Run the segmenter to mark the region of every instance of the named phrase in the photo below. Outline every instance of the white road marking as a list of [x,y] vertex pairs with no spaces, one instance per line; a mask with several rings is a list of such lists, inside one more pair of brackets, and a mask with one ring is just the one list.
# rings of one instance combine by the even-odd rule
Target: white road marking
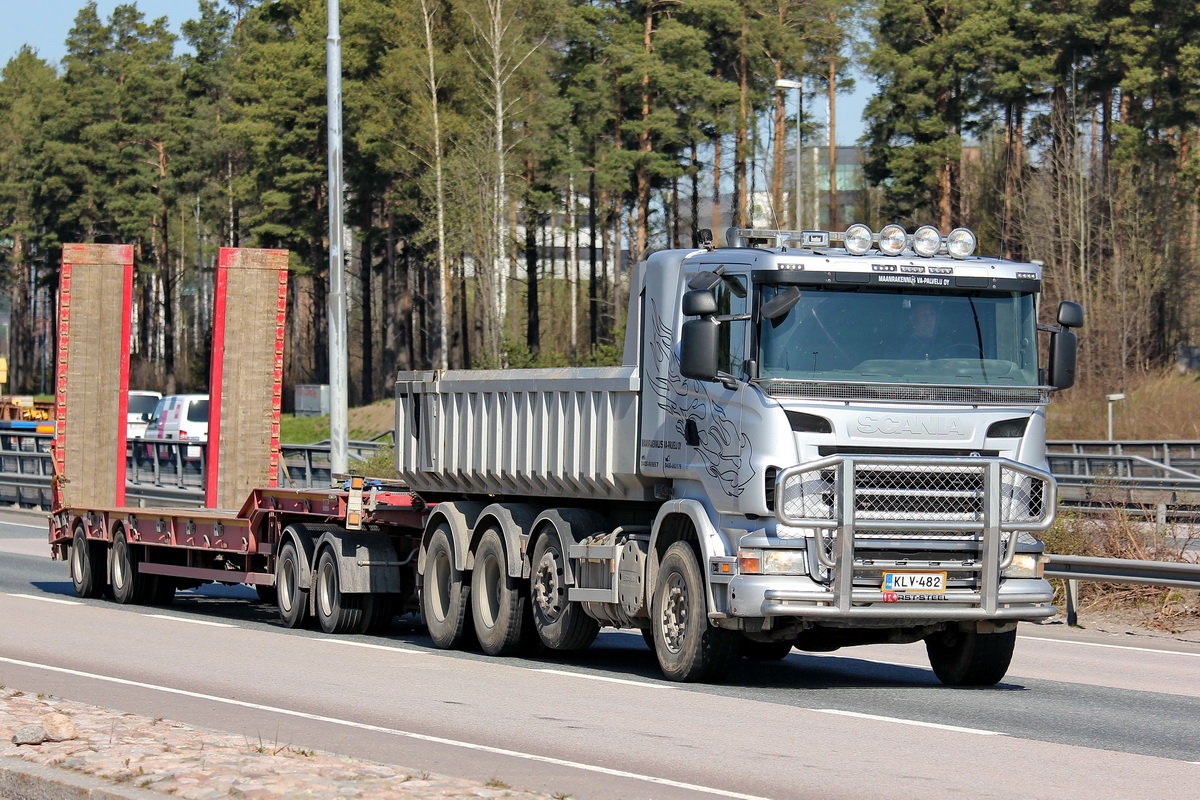
[[1016,637],[1023,640],[1047,642],[1104,648],[1127,650],[1148,653],[1173,655],[1189,657],[1200,657],[1200,653],[1193,653],[1149,648],[1145,647],[1067,640],[1054,638],[1023,636]]
[[1001,732],[970,728],[898,718],[889,717],[832,709],[806,709],[818,713],[823,713],[884,722],[931,728],[949,731],[980,735],[1007,735]]
[[222,623],[180,616],[161,614],[144,614],[144,616],[193,624],[213,627],[230,628],[237,627],[231,624]]
[[84,605],[82,602],[70,600],[18,593],[7,593],[9,596],[46,602],[67,605],[76,605],[74,606]]
[[40,525],[36,525],[20,523],[8,522],[0,520],[0,527],[18,527],[35,529],[47,532],[49,532],[49,524],[45,523]]
[[274,713],[374,732],[532,761],[539,762],[693,791],[740,800],[769,800],[763,797],[671,780],[663,778],[545,756],[394,729],[348,720],[206,694],[65,668],[14,659],[0,656],[0,662],[25,667],[145,689]]
[[347,640],[334,638],[321,638],[316,641],[334,644],[394,652],[403,654],[424,656],[431,655],[441,655],[438,653],[429,651],[382,645]]
[[563,670],[532,668],[527,671],[572,677],[605,682],[656,689],[677,689],[675,685],[659,684],[642,681],[630,680]]

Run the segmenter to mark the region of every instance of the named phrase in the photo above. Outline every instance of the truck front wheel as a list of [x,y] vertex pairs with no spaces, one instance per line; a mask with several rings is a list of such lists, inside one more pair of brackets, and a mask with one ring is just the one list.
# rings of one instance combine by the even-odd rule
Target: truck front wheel
[[363,620],[363,594],[346,594],[341,592],[337,558],[332,550],[324,549],[318,559],[314,582],[316,616],[323,631],[329,634],[343,634],[357,631]]
[[1016,628],[1002,633],[980,633],[974,630],[952,628],[929,636],[925,640],[929,662],[935,674],[942,683],[953,686],[992,686],[1002,680],[1007,671],[1015,648]]
[[539,637],[548,649],[559,651],[569,651],[587,648],[596,638],[600,629],[598,622],[586,614],[581,604],[568,602],[565,572],[565,560],[557,535],[548,532],[539,538],[533,552],[531,584],[532,614],[533,623]]
[[462,572],[455,568],[448,527],[443,524],[435,530],[428,544],[420,591],[422,612],[426,626],[436,646],[443,649],[454,649],[466,646],[470,627],[467,619],[469,587],[462,579]]
[[708,621],[704,579],[697,562],[696,553],[687,541],[677,541],[667,549],[659,568],[652,605],[651,621],[656,655],[663,673],[668,679],[678,681],[710,681],[722,679],[739,655],[740,633],[711,626]]
[[83,527],[79,525],[75,529],[70,552],[70,572],[73,586],[77,596],[84,598],[99,598],[108,588],[106,570],[105,551],[102,543],[90,541],[86,537]]

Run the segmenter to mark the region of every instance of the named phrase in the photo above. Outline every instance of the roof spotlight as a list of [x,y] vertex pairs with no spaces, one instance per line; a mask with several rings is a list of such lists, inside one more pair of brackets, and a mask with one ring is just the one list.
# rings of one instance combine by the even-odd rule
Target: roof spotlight
[[844,233],[844,247],[852,255],[862,255],[869,251],[872,244],[873,234],[868,226],[860,223],[856,223],[849,226]]
[[913,235],[912,246],[917,256],[928,257],[935,255],[941,247],[942,241],[940,232],[934,226],[926,225],[917,229]]
[[952,257],[958,259],[965,259],[974,253],[977,243],[975,234],[967,228],[955,228],[947,238],[947,250]]
[[889,256],[895,256],[900,254],[907,243],[907,234],[902,226],[895,224],[889,224],[882,229],[879,234],[879,248],[882,253]]

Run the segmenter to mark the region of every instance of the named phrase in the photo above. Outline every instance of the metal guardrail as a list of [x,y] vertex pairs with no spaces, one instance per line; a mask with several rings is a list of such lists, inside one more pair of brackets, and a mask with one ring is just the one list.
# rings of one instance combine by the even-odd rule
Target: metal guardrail
[[1047,578],[1063,579],[1066,583],[1066,611],[1067,625],[1077,625],[1078,599],[1078,584],[1080,580],[1176,587],[1190,589],[1200,589],[1200,563],[1151,561],[1080,556],[1048,554],[1045,574]]

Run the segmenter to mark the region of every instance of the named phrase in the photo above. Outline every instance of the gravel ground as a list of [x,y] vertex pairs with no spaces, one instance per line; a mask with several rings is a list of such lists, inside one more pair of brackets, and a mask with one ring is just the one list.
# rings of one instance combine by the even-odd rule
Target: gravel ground
[[[37,798],[152,798],[167,795],[190,800],[218,800],[231,797],[252,800],[274,800],[278,798],[392,800],[428,800],[432,798],[514,798],[518,800],[549,800],[543,796],[500,785],[485,785],[322,752],[250,741],[246,738],[159,719],[152,719],[52,697],[29,695],[7,687],[0,691],[0,800],[33,800]],[[12,738],[43,727],[74,729],[74,738],[15,746]]]

